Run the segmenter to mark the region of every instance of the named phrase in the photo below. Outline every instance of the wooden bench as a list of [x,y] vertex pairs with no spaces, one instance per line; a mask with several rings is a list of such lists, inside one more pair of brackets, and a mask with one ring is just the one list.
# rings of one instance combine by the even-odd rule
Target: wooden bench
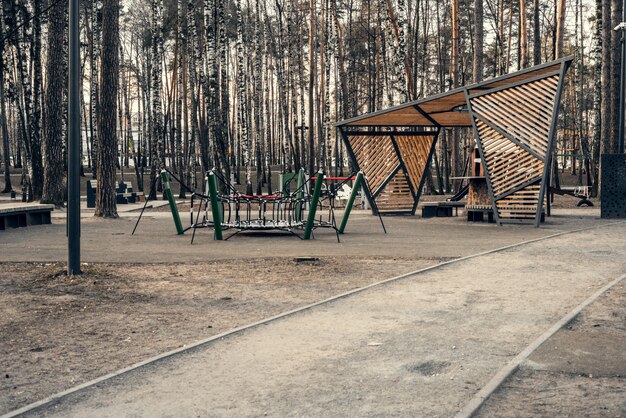
[[54,205],[30,204],[4,204],[0,206],[0,230],[4,230],[8,228],[16,228],[36,225],[51,224],[51,211],[54,210]]
[[445,217],[458,216],[458,208],[464,208],[466,203],[454,201],[440,201],[438,202],[424,202],[422,205],[422,218],[441,217]]
[[[121,204],[136,203],[139,199],[142,193],[133,192],[132,187],[125,183],[121,183],[115,182],[116,196],[116,203]],[[97,180],[87,180],[87,208],[95,208],[96,193],[97,187]]]

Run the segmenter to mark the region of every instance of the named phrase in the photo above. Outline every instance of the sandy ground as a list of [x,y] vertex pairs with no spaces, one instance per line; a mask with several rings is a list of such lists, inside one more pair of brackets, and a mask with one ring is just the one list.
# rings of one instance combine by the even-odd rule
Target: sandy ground
[[[68,278],[61,273],[66,255],[64,210],[55,211],[52,225],[2,231],[0,239],[0,413],[8,412],[33,401],[155,355],[245,324],[355,288],[443,261],[557,233],[607,224],[606,220],[600,220],[598,208],[575,208],[576,199],[558,197],[555,213],[540,229],[527,226],[498,227],[488,223],[469,223],[461,216],[452,218],[388,217],[384,219],[389,233],[384,235],[377,219],[365,211],[355,211],[340,244],[332,231],[318,231],[313,241],[303,241],[286,234],[244,234],[225,242],[213,241],[209,230],[199,230],[194,246],[189,244],[190,235],[176,236],[171,218],[167,212],[147,213],[135,236],[130,235],[138,213],[122,213],[118,220],[93,219],[87,212],[82,225],[82,246],[85,274],[79,278]],[[435,353],[411,364],[415,374],[426,376],[450,369],[454,363]],[[435,314],[444,318],[452,314],[452,308],[444,303],[448,291],[438,287],[442,305]],[[524,365],[519,376],[526,381],[541,372]],[[472,291],[468,301],[483,300],[483,291]],[[587,251],[585,246],[577,247],[575,239],[566,250]],[[295,262],[296,257],[316,257],[317,261]],[[618,403],[607,401],[612,411],[620,411]],[[463,394],[476,390],[480,384],[471,384]],[[560,254],[561,248],[549,247],[550,254]],[[620,266],[605,258],[612,269]],[[540,321],[539,328],[550,324]],[[517,346],[507,352],[514,353]]]
[[545,415],[548,410],[551,416],[626,417],[626,314],[624,303],[626,299],[626,281],[610,290],[536,351],[521,366],[485,404],[477,415],[485,417],[493,416],[508,417],[533,417]]
[[[223,338],[188,352],[141,368],[68,397],[35,415],[57,416],[453,416],[509,361],[589,296],[626,271],[626,223],[562,236],[461,261],[377,287]],[[606,371],[604,377],[588,377],[590,384],[578,381],[555,401],[559,407],[528,408],[527,416],[558,416],[567,409],[579,416],[592,416],[603,410],[623,415],[623,394],[626,389],[626,380],[618,376],[608,381]],[[623,336],[623,329],[614,326],[623,322],[623,308],[610,298],[621,299],[619,293],[590,308],[588,317],[592,324],[614,317],[612,305],[620,309],[613,325],[604,321],[605,330],[612,330],[613,338]],[[541,347],[529,361],[548,366],[556,359],[549,353],[554,345],[575,352],[585,351],[580,338],[571,338],[569,343],[559,342],[558,335]],[[512,400],[496,401],[486,416],[515,415],[517,405],[525,406],[529,398],[511,393]],[[606,352],[602,368],[612,373],[624,366],[620,358],[610,355],[624,349],[618,338],[600,350]],[[551,387],[551,380],[540,377],[531,382],[522,374],[522,385],[531,384],[525,393],[534,393],[533,384]],[[595,355],[575,366],[576,371],[593,364]],[[577,332],[578,322],[572,322],[570,332]],[[576,396],[576,391],[587,392],[594,396]]]
[[0,413],[6,412],[75,385],[194,341],[368,284],[379,278],[412,271],[439,261],[435,259],[354,259],[349,261],[327,258],[316,261],[297,262],[292,259],[259,259],[247,262],[231,261],[197,264],[176,264],[170,267],[159,264],[96,264],[84,266],[85,275],[78,277],[68,277],[62,273],[63,266],[55,263],[0,263],[0,369],[4,377],[0,380]]

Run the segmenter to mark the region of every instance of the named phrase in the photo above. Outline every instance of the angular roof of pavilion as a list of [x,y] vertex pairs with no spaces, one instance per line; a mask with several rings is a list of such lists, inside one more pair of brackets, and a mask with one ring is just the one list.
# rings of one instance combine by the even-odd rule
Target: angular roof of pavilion
[[383,110],[366,114],[335,123],[336,127],[361,126],[378,126],[401,127],[419,126],[446,127],[472,127],[470,115],[466,107],[466,95],[497,89],[524,83],[553,72],[558,72],[562,64],[569,65],[573,59],[573,55],[516,72],[494,78],[478,83],[458,88],[436,95],[402,104]]

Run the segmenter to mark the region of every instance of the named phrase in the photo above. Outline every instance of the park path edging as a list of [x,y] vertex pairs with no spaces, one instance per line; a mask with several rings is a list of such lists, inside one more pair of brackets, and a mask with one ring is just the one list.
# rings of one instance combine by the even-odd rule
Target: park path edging
[[515,372],[523,361],[524,361],[537,349],[556,333],[562,329],[581,313],[585,308],[595,301],[606,292],[614,286],[626,279],[626,273],[601,288],[557,322],[543,334],[534,341],[496,373],[490,381],[478,392],[473,397],[456,416],[456,418],[469,418],[475,415],[488,398],[503,384],[505,380]]
[[[232,329],[216,335],[200,340],[168,352],[158,355],[60,392],[3,415],[0,418],[13,418],[44,407],[52,406],[60,401],[65,397],[121,376],[135,370],[197,349],[201,349],[219,340],[236,335],[263,325],[283,319],[308,310],[358,294],[379,286],[406,279],[410,279],[427,272],[475,258],[500,252],[530,244],[566,235],[614,225],[625,221],[619,221],[610,223],[561,232],[545,236],[450,260],[364,286],[303,306],[269,317],[256,322]],[[613,285],[626,277],[626,274],[594,294],[596,298]],[[496,375],[497,376],[504,372],[519,357],[535,344],[534,342]],[[488,384],[475,395],[475,399],[480,400],[479,396],[493,381],[494,385],[497,380],[495,376]],[[489,393],[490,395],[517,366],[514,366]],[[590,297],[584,304],[583,308],[593,301]],[[541,344],[541,342],[529,352],[524,359]],[[485,397],[473,412],[479,407],[486,398]],[[551,332],[553,327],[543,335]],[[555,330],[547,338],[553,334]]]

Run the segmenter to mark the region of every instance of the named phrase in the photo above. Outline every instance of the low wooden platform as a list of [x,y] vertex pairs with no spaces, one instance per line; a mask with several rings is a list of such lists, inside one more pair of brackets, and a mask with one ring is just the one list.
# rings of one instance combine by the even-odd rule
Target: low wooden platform
[[445,217],[458,216],[458,208],[462,208],[465,207],[465,203],[456,201],[441,201],[437,202],[424,202],[422,205],[422,218],[439,217]]
[[494,218],[493,209],[491,206],[485,205],[467,205],[466,209],[467,217],[468,222],[482,222],[485,214],[487,214],[489,224],[495,222]]
[[0,230],[4,230],[8,228],[16,228],[34,225],[51,224],[51,211],[54,210],[54,205],[43,204],[13,203],[8,204],[0,204]]

